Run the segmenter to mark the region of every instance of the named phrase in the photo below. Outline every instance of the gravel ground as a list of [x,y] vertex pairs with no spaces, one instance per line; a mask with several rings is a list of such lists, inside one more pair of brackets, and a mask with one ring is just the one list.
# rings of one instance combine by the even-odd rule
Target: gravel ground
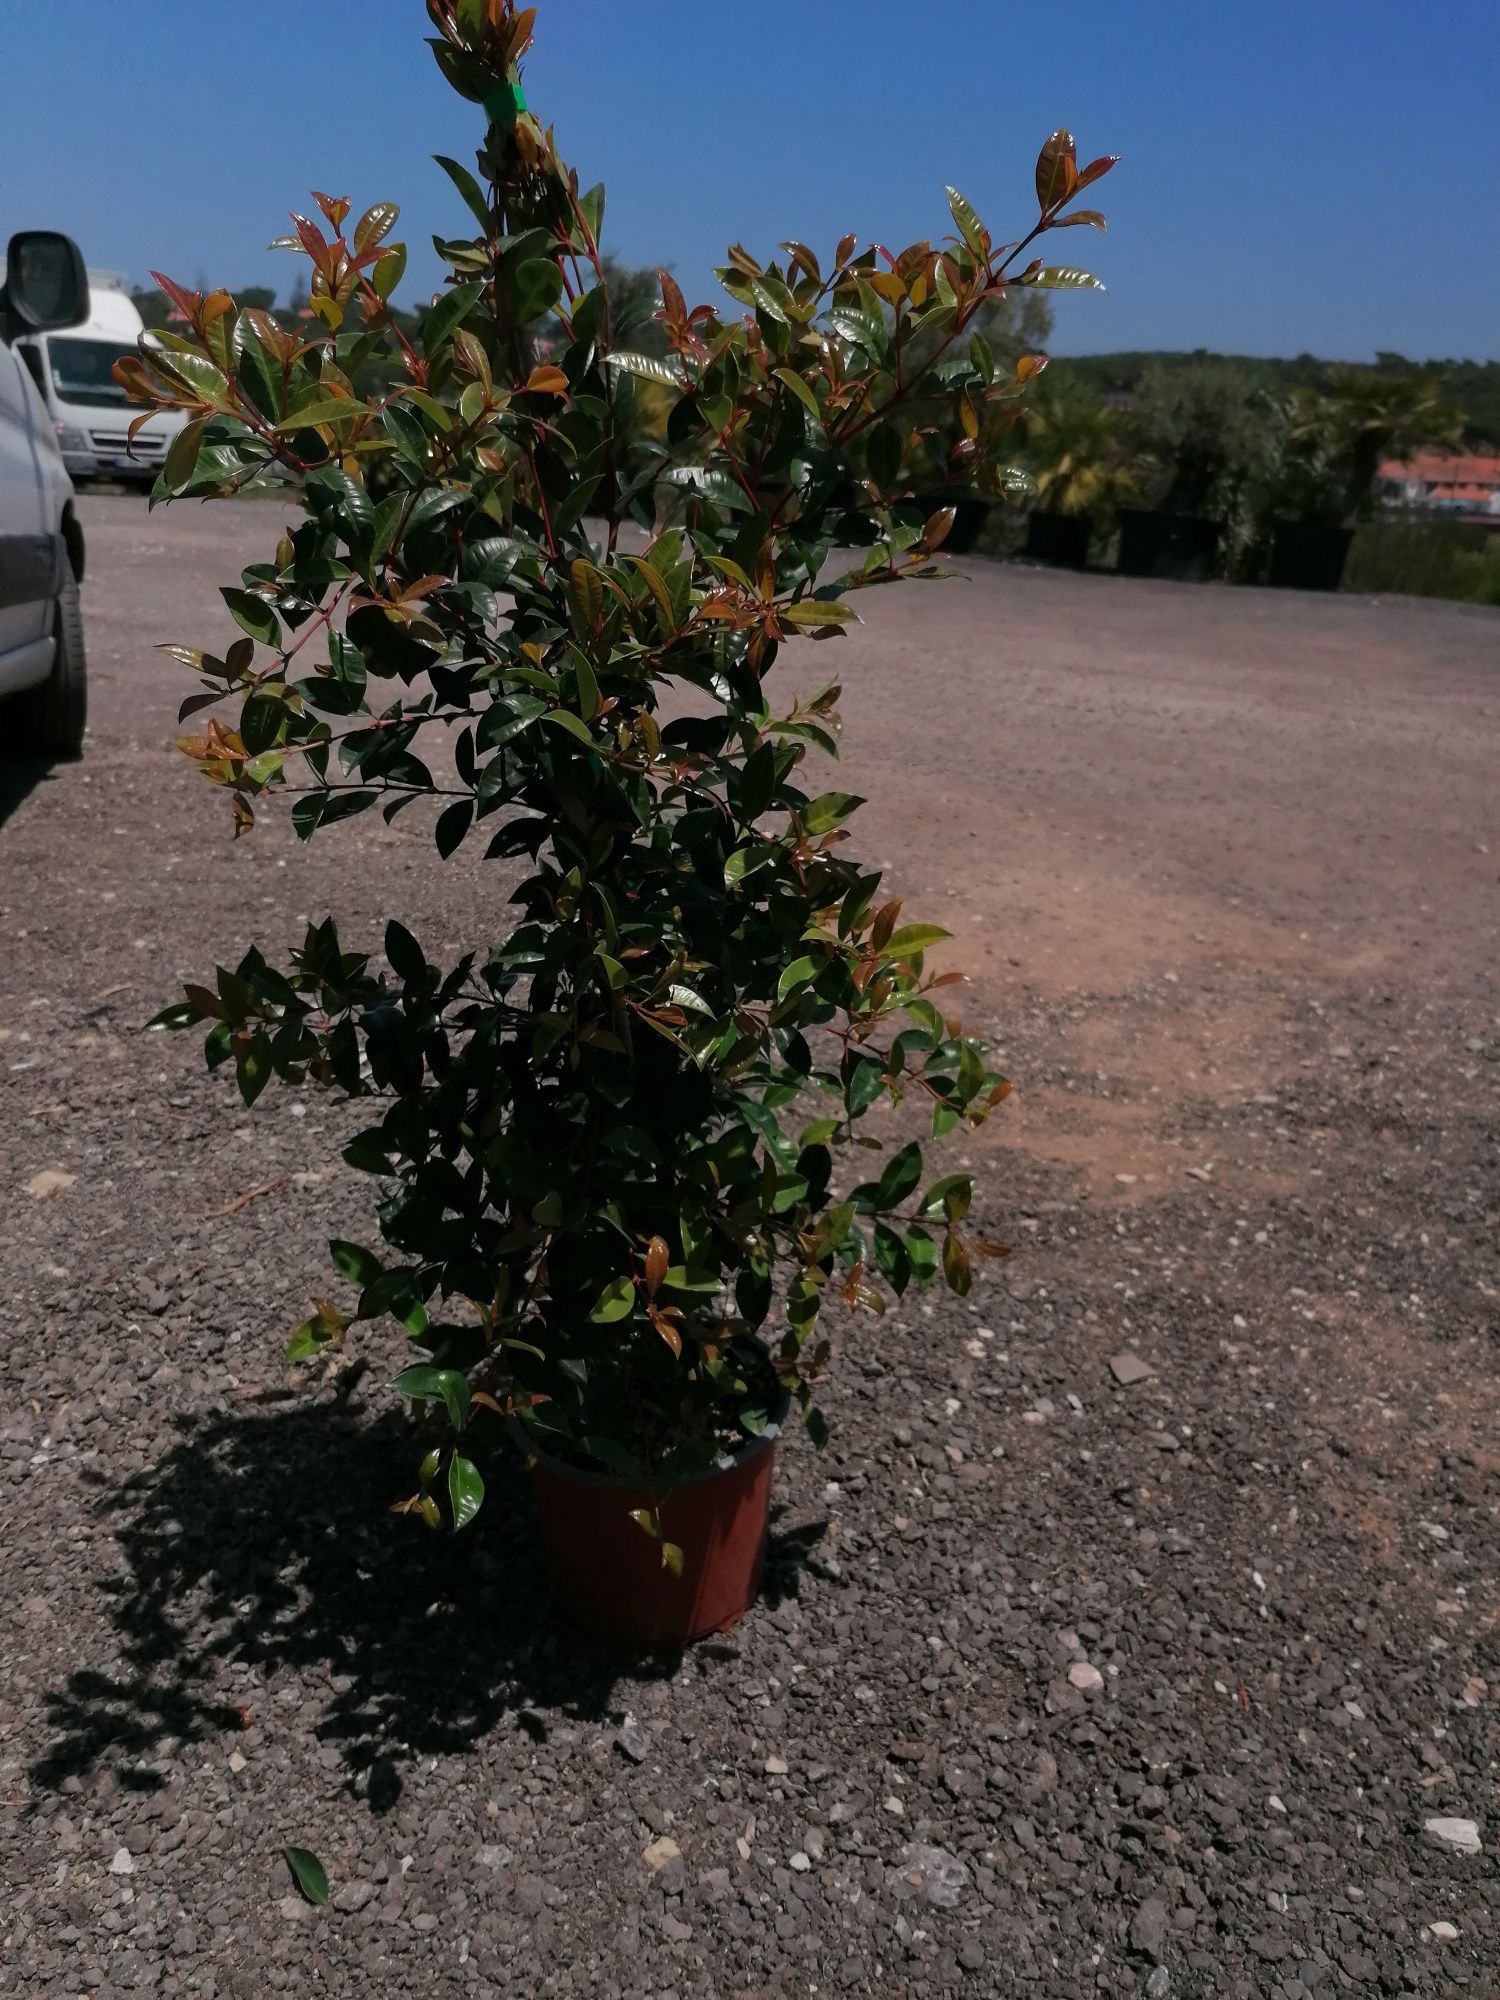
[[[1500,619],[1472,608],[1191,589],[976,566],[968,584],[881,596],[846,663],[847,782],[873,796],[866,845],[916,907],[951,916],[972,1022],[996,1034],[1020,1089],[977,1146],[986,1228],[1016,1245],[970,1298],[847,1323],[825,1456],[796,1439],[782,1454],[767,1599],[730,1639],[645,1665],[582,1647],[553,1625],[520,1494],[501,1476],[475,1534],[439,1542],[384,1512],[407,1466],[387,1393],[395,1345],[311,1382],[281,1368],[282,1336],[325,1276],[325,1238],[359,1232],[364,1207],[330,1105],[273,1090],[248,1114],[187,1041],[142,1037],[139,1022],[250,935],[277,949],[330,908],[352,943],[395,914],[441,945],[503,898],[463,860],[441,868],[410,814],[389,835],[362,820],[300,851],[281,825],[232,847],[222,803],[168,752],[180,675],[149,644],[216,632],[214,589],[275,535],[278,502],[159,512],[103,495],[84,502],[95,728],[82,765],[0,780],[0,1471],[8,1501],[0,1558],[0,1994],[724,1996],[1468,1994],[1500,1992],[1496,1082],[1494,946],[1500,859]],[[291,1841],[324,1858],[334,1896],[319,1912],[298,1900],[278,1850]]]

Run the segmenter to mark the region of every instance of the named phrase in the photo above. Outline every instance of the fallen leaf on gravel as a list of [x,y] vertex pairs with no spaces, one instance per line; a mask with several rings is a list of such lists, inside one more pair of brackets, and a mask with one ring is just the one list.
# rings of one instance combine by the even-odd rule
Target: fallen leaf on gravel
[[26,1183],[26,1191],[36,1200],[48,1200],[76,1184],[77,1176],[62,1170],[49,1168],[39,1172]]
[[239,1195],[223,1206],[206,1213],[204,1220],[220,1219],[238,1211],[249,1203],[278,1189],[285,1184],[287,1176],[282,1174]]
[[1461,1698],[1466,1706],[1477,1707],[1487,1692],[1487,1683],[1483,1677],[1473,1674],[1466,1682]]
[[669,1836],[663,1836],[649,1846],[644,1852],[643,1858],[651,1873],[656,1874],[672,1862],[680,1859],[681,1851],[677,1842]]
[[287,1845],[282,1852],[298,1889],[308,1902],[321,1906],[329,1900],[329,1885],[325,1869],[317,1855],[305,1848]]

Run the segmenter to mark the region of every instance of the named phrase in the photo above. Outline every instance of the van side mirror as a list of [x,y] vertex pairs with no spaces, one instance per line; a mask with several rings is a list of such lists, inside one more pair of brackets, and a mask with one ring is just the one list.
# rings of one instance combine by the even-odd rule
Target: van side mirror
[[76,325],[87,319],[90,307],[89,286],[81,251],[71,238],[53,231],[25,231],[12,236],[7,247],[5,287],[0,296],[7,333],[47,332]]

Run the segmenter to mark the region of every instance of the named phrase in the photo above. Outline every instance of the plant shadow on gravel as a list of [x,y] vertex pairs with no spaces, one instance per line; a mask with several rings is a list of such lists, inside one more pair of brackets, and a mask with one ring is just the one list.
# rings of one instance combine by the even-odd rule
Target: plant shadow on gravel
[[[680,1656],[627,1654],[580,1639],[553,1616],[520,1464],[496,1453],[478,1532],[458,1538],[427,1534],[380,1511],[390,1495],[393,1447],[411,1436],[402,1417],[366,1418],[349,1390],[360,1369],[350,1369],[335,1400],[296,1408],[292,1391],[269,1392],[250,1411],[179,1420],[180,1437],[152,1468],[105,1494],[97,1505],[124,1555],[124,1571],[103,1584],[122,1665],[108,1672],[82,1667],[47,1702],[54,1739],[30,1773],[50,1789],[107,1765],[122,1788],[151,1792],[167,1784],[173,1745],[229,1736],[256,1724],[276,1734],[274,1699],[290,1683],[321,1711],[310,1733],[338,1747],[352,1783],[380,1813],[401,1796],[400,1764],[415,1757],[464,1752],[511,1715],[534,1735],[545,1735],[549,1716],[604,1722],[618,1679],[671,1678]],[[801,1568],[825,1528],[820,1522],[772,1535],[762,1596],[773,1604],[797,1592]]]

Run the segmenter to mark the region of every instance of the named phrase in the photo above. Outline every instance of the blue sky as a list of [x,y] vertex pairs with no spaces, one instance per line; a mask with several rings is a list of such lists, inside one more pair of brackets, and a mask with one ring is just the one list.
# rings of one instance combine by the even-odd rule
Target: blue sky
[[[741,0],[543,0],[527,91],[587,180],[608,181],[610,246],[629,262],[671,262],[685,290],[704,296],[728,240],[767,247],[786,235],[829,246],[846,227],[897,245],[948,228],[942,184],[956,182],[1000,235],[1031,221],[1033,154],[1054,124],[1072,126],[1084,158],[1112,150],[1125,159],[1097,192],[1112,224],[1107,242],[1082,229],[1055,240],[1107,280],[1109,293],[1068,298],[1059,308],[1055,352],[1203,345],[1243,352],[1500,356],[1500,0],[1076,0],[1066,7],[996,0]],[[0,0],[0,225],[64,227],[92,261],[142,281],[152,265],[186,281],[291,284],[293,259],[263,249],[310,188],[400,201],[417,280],[436,280],[430,233],[463,231],[463,214],[428,154],[471,152],[479,114],[446,92],[424,47],[421,0],[159,0],[149,11],[112,0]]]

